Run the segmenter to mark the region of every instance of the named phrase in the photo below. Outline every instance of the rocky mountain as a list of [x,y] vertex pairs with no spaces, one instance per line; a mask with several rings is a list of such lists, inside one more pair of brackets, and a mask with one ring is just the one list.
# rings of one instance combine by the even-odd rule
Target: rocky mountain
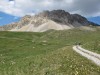
[[58,30],[70,29],[78,27],[87,27],[91,25],[96,26],[98,25],[94,23],[89,21],[84,17],[78,14],[71,14],[63,10],[54,10],[52,11],[44,11],[40,13],[33,16],[27,15],[22,18],[19,22],[10,24],[9,25],[1,26],[0,29],[2,31],[23,31],[38,32],[43,32],[51,29]]

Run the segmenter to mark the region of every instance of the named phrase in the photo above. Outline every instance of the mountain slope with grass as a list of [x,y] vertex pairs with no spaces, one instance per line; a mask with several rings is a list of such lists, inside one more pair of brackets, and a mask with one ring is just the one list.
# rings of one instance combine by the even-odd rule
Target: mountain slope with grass
[[[99,47],[100,41],[100,29],[97,29],[97,31],[92,31],[77,29],[71,29],[73,30],[69,30],[57,31],[52,30],[45,32],[41,33],[33,32],[0,32],[0,75],[99,75],[100,73],[100,66],[95,65],[95,63],[83,57],[74,51],[72,48],[76,43],[81,43],[83,48],[84,48],[89,50],[100,54],[100,45]],[[96,42],[96,46],[95,44]]]

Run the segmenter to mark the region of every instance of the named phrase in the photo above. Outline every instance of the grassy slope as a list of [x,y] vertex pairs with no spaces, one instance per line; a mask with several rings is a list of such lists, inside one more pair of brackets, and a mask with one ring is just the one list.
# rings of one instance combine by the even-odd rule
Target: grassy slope
[[[77,42],[81,42],[83,46],[84,47],[91,50],[91,49],[95,52],[96,52],[100,53],[100,46],[91,46],[93,45],[97,42],[95,41],[100,41],[100,32],[99,30],[94,32],[88,31],[83,31],[76,29],[75,30],[61,31],[50,31],[43,33],[35,33],[11,32],[0,32],[0,75],[38,75],[75,75],[99,75],[100,73],[100,67],[96,66],[95,64],[83,57],[82,57],[78,54],[72,50],[72,46]],[[99,44],[100,42],[96,43]]]

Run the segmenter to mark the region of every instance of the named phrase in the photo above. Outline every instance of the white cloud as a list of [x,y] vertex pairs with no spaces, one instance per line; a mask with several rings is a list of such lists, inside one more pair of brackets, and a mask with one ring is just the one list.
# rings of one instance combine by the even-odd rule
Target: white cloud
[[90,17],[91,16],[100,16],[100,0],[15,0],[15,4],[14,2],[10,2],[7,0],[0,0],[0,11],[13,15],[18,16],[23,16],[27,14],[31,14],[34,15],[34,13],[40,12],[44,10],[49,10],[58,9],[62,9],[72,13],[78,13],[84,16]]
[[65,2],[71,4],[69,3],[73,3],[73,0],[65,0]]

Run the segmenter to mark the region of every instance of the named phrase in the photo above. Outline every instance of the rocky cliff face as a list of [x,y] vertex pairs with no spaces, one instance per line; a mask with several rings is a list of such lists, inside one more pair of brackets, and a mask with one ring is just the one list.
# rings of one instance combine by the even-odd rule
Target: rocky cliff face
[[[34,31],[37,27],[37,31],[39,27],[40,28],[40,30],[44,28],[42,27],[46,28],[51,29],[55,29],[59,27],[53,28],[54,27],[48,28],[51,26],[49,25],[44,25],[46,24],[50,24],[51,21],[53,23],[51,24],[56,24],[57,26],[57,24],[61,25],[60,28],[62,25],[69,26],[70,28],[73,27],[71,28],[76,27],[84,26],[93,25],[98,25],[92,22],[89,22],[86,18],[78,14],[71,14],[63,10],[54,10],[52,11],[44,11],[34,16],[31,16],[27,15],[22,18],[19,22],[15,23],[14,23],[0,27],[0,30],[3,31],[12,30],[12,29],[17,31],[19,28],[19,32],[22,27],[23,30],[23,27],[25,32],[25,28],[29,30],[27,31],[30,31],[29,29],[33,27],[33,29],[30,30],[32,31]],[[40,27],[38,26],[42,26]]]
[[39,17],[46,18],[52,20],[56,22],[67,24],[74,24],[72,23],[77,22],[83,25],[87,25],[91,23],[84,17],[78,14],[71,14],[63,10],[54,10],[52,11],[45,11],[37,15],[34,16]]

